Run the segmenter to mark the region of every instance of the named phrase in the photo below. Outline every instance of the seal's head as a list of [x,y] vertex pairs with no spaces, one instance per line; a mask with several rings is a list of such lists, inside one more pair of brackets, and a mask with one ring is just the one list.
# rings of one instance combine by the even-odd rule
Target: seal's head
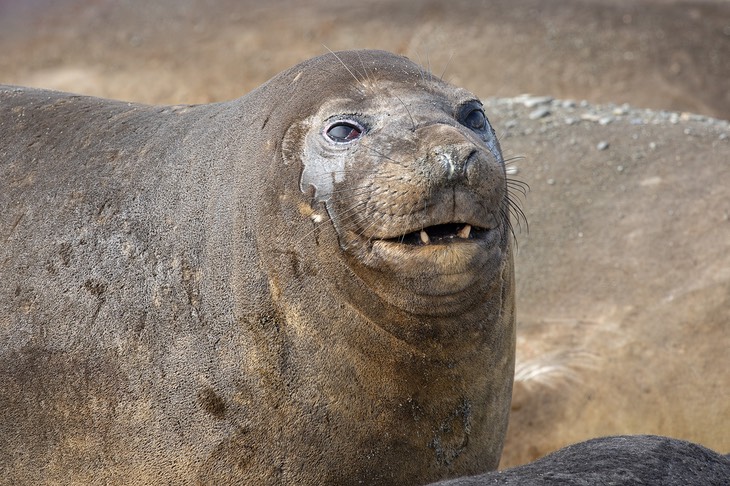
[[336,231],[340,246],[348,256],[353,269],[383,300],[412,314],[445,316],[462,313],[484,299],[485,290],[497,279],[509,257],[509,202],[504,163],[495,133],[485,115],[481,102],[471,93],[445,83],[404,58],[382,52],[356,51],[331,54],[327,71],[328,97],[312,115],[291,126],[284,138],[284,159],[301,163],[300,191],[312,197],[312,208],[322,203]]
[[[497,467],[507,424],[514,366],[514,289],[509,216],[511,208],[504,162],[497,139],[476,96],[430,75],[407,58],[380,51],[351,51],[326,54],[286,71],[261,88],[260,95],[268,101],[255,106],[271,110],[248,122],[261,128],[265,144],[267,176],[256,199],[266,223],[259,224],[257,246],[265,263],[274,316],[283,316],[277,341],[291,336],[285,359],[302,363],[297,372],[312,398],[304,402],[309,409],[330,411],[320,428],[321,443],[337,457],[337,469],[348,463],[358,470],[344,476],[347,482],[386,483],[420,482]],[[301,440],[310,443],[315,434],[310,426]],[[259,181],[247,173],[247,181]]]

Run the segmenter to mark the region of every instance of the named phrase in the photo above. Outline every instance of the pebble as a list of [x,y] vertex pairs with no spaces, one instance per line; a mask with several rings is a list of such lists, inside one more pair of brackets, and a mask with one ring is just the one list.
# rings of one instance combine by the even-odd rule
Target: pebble
[[604,126],[609,124],[614,121],[614,117],[612,116],[607,116],[599,118],[598,122],[599,124]]
[[601,151],[605,150],[609,147],[609,143],[605,141],[601,141],[596,145],[597,150]]
[[517,98],[522,102],[524,106],[528,108],[532,108],[536,106],[550,103],[553,99],[552,97],[546,96],[539,97],[535,96],[530,96],[529,95],[522,97]]
[[581,115],[581,119],[584,120],[588,121],[595,122],[599,121],[601,118],[600,116],[592,113],[585,113]]
[[533,111],[529,114],[529,118],[532,120],[536,120],[547,116],[551,113],[549,108],[545,107],[540,107]]

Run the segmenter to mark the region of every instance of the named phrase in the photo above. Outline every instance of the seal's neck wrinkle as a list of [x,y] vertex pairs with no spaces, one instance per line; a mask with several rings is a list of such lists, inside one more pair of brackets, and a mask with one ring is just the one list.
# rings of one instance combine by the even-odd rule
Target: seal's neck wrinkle
[[[457,316],[427,317],[409,314],[379,300],[364,282],[330,268],[327,275],[306,283],[311,286],[318,279],[320,293],[318,299],[303,299],[296,295],[297,286],[283,286],[275,304],[287,323],[283,331],[286,335],[288,369],[298,370],[283,380],[298,393],[285,397],[281,405],[290,410],[318,410],[328,427],[309,427],[305,432],[294,427],[285,430],[283,439],[292,442],[320,440],[335,446],[343,440],[359,442],[375,460],[399,457],[419,457],[424,471],[477,460],[481,467],[496,467],[501,448],[501,439],[493,442],[491,437],[502,437],[505,432],[513,369],[514,331],[510,299],[512,289],[509,283],[495,282],[484,305]],[[489,437],[489,450],[477,452],[470,445],[482,443]],[[378,421],[369,420],[373,404],[377,404]],[[346,438],[330,432],[347,428]],[[288,281],[293,275],[287,275],[281,280]],[[339,275],[341,279],[331,280],[332,275]],[[336,382],[325,377],[338,376]],[[397,437],[394,442],[382,437]]]

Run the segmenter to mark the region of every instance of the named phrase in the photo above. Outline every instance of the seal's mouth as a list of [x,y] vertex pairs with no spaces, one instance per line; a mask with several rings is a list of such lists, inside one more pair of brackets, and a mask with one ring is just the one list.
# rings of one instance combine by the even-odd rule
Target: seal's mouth
[[461,242],[465,240],[472,240],[483,239],[486,235],[489,229],[476,226],[466,223],[447,223],[427,227],[392,238],[385,239],[384,241],[414,246],[449,244]]

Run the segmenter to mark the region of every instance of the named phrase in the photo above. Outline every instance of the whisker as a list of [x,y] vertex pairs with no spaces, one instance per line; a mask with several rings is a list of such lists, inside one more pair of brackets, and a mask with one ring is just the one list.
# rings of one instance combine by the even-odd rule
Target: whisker
[[423,67],[423,63],[419,52],[417,50],[416,55],[416,56],[418,60],[418,66],[420,73],[421,79],[424,84],[426,83],[425,72]]
[[365,74],[365,77],[371,86],[375,84],[374,82],[374,78],[371,77],[371,73],[369,72],[363,59],[361,55],[360,51],[355,51],[358,58]]
[[441,81],[444,81],[444,76],[448,68],[449,67],[454,55],[453,51],[451,51],[450,55],[445,67],[444,68],[440,77]]
[[412,125],[412,129],[411,131],[415,132],[416,128],[416,124],[410,110],[407,105],[398,95],[394,94],[395,97],[399,100],[406,110],[411,121]]
[[515,203],[512,199],[508,193],[506,198],[508,205],[508,210],[509,214],[513,217],[517,223],[519,229],[522,230],[521,221],[524,221],[525,227],[525,231],[529,233],[529,223],[527,219],[526,215],[519,205]]
[[[379,221],[373,218],[367,226],[363,228],[358,232],[358,236],[360,237],[364,237],[368,231],[369,230],[374,227],[379,223]],[[372,242],[374,235],[372,235],[367,238],[367,243],[369,244]],[[383,219],[383,215],[377,215],[382,219]]]
[[509,209],[507,209],[504,206],[499,209],[500,216],[508,230],[511,234],[515,246],[515,250],[518,251],[518,241],[511,220],[509,216]]
[[523,156],[515,156],[505,159],[503,159],[503,163],[506,165],[510,165],[519,160],[524,160],[527,158]]
[[507,178],[506,183],[510,190],[514,189],[516,191],[521,193],[525,198],[530,189],[530,185],[525,182],[520,180]]
[[396,160],[390,157],[381,151],[380,151],[369,145],[360,143],[362,146],[368,150],[398,165],[404,165],[403,163]]
[[361,79],[359,79],[340,57],[333,51],[330,48],[323,44],[324,47],[339,61],[342,65],[352,76],[358,84],[359,84],[365,88],[365,85],[363,84]]
[[427,62],[426,64],[427,70],[427,72],[429,76],[429,81],[433,81],[433,76],[432,69],[430,61],[430,54],[428,50],[427,50],[426,54],[426,58]]
[[[320,229],[320,225],[312,220],[310,220],[314,226],[313,225],[312,229],[304,234],[294,242],[294,246],[298,245],[302,242]],[[331,219],[328,212],[326,211],[328,219],[331,221]]]

